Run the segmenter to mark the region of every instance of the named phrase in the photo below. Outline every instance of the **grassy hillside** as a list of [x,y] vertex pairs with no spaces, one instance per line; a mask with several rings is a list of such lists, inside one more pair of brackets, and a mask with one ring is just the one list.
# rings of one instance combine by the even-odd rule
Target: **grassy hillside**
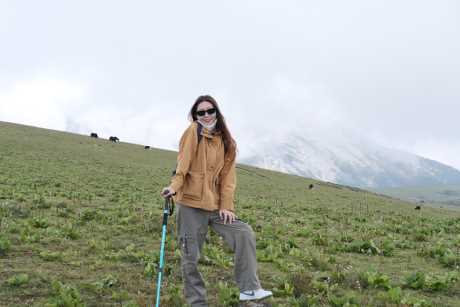
[[[159,256],[162,199],[158,196],[160,189],[168,183],[171,170],[175,164],[175,153],[161,150],[144,150],[142,146],[123,143],[114,144],[105,140],[0,122],[0,306],[151,306],[154,298],[156,269]],[[238,169],[237,215],[251,224],[256,233],[260,276],[263,286],[274,291],[275,296],[265,302],[273,306],[459,306],[460,298],[459,266],[460,260],[460,216],[459,212],[427,208],[415,212],[414,205],[353,189],[240,165]],[[211,232],[201,260],[201,270],[207,282],[210,306],[237,306],[237,291],[233,280],[231,255],[217,236]],[[177,244],[170,236],[168,241],[162,306],[179,306],[183,305]],[[173,220],[169,232],[174,231]],[[314,189],[307,188],[313,182]]]
[[382,189],[380,192],[387,195],[414,202],[421,202],[430,203],[434,205],[441,206],[450,206],[460,208],[460,186],[443,185],[445,186],[419,187],[396,188]]

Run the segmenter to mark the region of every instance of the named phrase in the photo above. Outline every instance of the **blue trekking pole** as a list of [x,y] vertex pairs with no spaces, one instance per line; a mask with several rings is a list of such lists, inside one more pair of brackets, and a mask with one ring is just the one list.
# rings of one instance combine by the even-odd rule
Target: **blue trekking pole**
[[166,197],[165,200],[163,212],[162,235],[161,245],[160,250],[160,258],[158,274],[157,288],[156,301],[156,307],[160,307],[161,282],[163,273],[164,265],[164,253],[166,237],[167,227],[168,216],[172,215],[174,211],[174,204],[171,197]]

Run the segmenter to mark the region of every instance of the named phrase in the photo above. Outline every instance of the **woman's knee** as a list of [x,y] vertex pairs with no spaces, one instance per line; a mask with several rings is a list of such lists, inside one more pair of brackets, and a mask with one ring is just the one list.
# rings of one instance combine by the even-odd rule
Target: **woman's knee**
[[186,234],[179,236],[179,241],[181,253],[181,257],[182,263],[187,264],[195,264],[195,266],[198,262],[199,256],[199,248],[197,240],[193,237]]
[[252,227],[249,224],[242,222],[239,228],[242,233],[246,233],[249,236],[255,237],[255,234]]
[[243,223],[238,227],[238,231],[235,233],[235,237],[236,241],[248,241],[255,242],[255,234],[252,228],[249,224]]

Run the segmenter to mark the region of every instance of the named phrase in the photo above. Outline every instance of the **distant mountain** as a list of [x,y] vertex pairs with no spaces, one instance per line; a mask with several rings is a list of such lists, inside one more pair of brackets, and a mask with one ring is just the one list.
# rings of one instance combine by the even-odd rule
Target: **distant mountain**
[[241,158],[239,162],[255,166],[346,185],[368,188],[391,188],[395,187],[444,185],[460,184],[460,171],[447,165],[412,154],[383,147],[370,141],[343,134],[318,137],[310,137],[297,134],[272,136],[255,144],[246,155]]

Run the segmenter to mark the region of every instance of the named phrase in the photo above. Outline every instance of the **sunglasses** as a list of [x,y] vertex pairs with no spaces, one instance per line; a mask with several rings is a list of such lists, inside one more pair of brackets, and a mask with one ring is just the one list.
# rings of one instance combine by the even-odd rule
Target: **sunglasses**
[[199,116],[205,116],[206,112],[209,115],[211,115],[215,113],[216,113],[216,108],[209,108],[211,109],[196,111],[196,114]]

